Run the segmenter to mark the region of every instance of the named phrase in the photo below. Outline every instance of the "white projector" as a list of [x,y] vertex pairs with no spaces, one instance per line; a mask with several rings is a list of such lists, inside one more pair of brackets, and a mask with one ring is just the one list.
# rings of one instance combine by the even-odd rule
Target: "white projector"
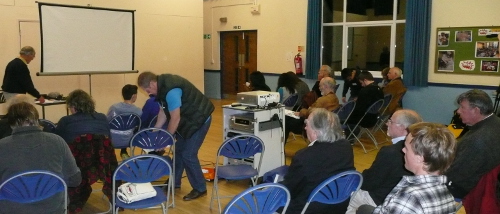
[[266,106],[270,104],[271,103],[279,103],[280,99],[280,96],[278,92],[258,91],[253,91],[249,92],[241,92],[237,94],[237,103],[240,103],[245,105]]

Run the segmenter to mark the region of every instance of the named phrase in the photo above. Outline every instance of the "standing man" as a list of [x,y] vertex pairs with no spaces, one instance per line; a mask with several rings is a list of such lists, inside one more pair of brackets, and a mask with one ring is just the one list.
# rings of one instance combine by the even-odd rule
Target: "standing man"
[[183,171],[186,169],[187,177],[193,189],[190,193],[183,197],[183,200],[188,201],[207,195],[205,179],[202,172],[198,157],[198,151],[200,148],[211,124],[211,115],[214,110],[214,105],[189,81],[177,75],[169,74],[156,75],[151,72],[142,72],[138,78],[138,86],[151,95],[155,95],[161,104],[163,111],[159,111],[157,123],[155,127],[160,128],[165,124],[168,118],[167,132],[176,135],[175,152],[175,176],[174,187],[180,188]]
[[390,82],[386,85],[383,89],[384,94],[390,94],[392,95],[392,99],[388,106],[387,113],[390,114],[394,113],[398,108],[402,108],[399,102],[404,94],[407,90],[401,78],[402,72],[400,68],[396,67],[391,67],[387,75],[388,78]]
[[404,146],[405,140],[408,133],[407,128],[411,125],[422,121],[422,119],[415,111],[407,109],[403,109],[395,112],[387,122],[387,135],[392,138],[392,145],[382,147],[378,153],[373,163],[370,168],[363,171],[363,183],[360,190],[357,191],[355,195],[351,200],[346,214],[354,214],[360,205],[367,204],[373,206],[381,205],[384,200],[391,191],[405,175],[411,175],[411,173],[405,169],[404,154],[402,150]]
[[29,69],[27,65],[35,58],[35,50],[30,46],[24,46],[20,51],[20,56],[14,59],[7,64],[5,71],[2,88],[5,99],[7,100],[11,98],[17,94],[25,94],[27,93],[37,98],[40,103],[44,103],[45,100],[35,88],[31,78]]
[[476,186],[482,176],[490,171],[500,164],[500,132],[497,131],[500,126],[500,119],[493,114],[493,104],[491,99],[485,91],[474,89],[466,92],[458,96],[457,101],[459,105],[457,112],[460,116],[463,122],[469,127],[469,131],[462,136],[458,142],[456,155],[455,159],[445,174],[448,178],[448,188],[455,198],[462,198],[469,193],[470,190]]

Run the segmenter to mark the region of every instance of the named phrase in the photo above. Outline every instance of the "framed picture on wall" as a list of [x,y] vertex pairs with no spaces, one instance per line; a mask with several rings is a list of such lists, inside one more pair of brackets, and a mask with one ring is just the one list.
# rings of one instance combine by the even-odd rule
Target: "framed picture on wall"
[[498,68],[499,62],[498,60],[482,60],[481,63],[480,71],[483,72],[498,72]]
[[472,30],[465,30],[461,31],[455,31],[455,42],[471,42],[472,40]]
[[448,46],[449,44],[450,31],[438,31],[437,40],[437,45],[442,47],[444,46]]
[[499,42],[497,41],[477,41],[476,43],[475,54],[476,58],[498,58],[498,56],[497,54]]
[[438,63],[438,71],[453,72],[454,70],[454,61],[455,51],[453,50],[442,50],[438,51],[437,59]]

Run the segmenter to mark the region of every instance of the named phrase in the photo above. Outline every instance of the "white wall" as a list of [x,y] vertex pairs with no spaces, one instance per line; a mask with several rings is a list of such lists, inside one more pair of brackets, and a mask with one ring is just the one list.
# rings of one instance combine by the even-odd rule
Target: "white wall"
[[[54,0],[47,3],[69,4],[82,6],[91,5],[95,7],[114,8],[118,9],[135,10],[135,69],[141,71],[148,70],[157,73],[172,73],[181,75],[191,81],[202,91],[204,90],[203,69],[203,43],[202,39],[203,29],[203,2],[195,0],[151,0],[145,1],[123,0],[109,0],[105,1],[93,0],[76,0],[72,1]],[[19,21],[24,20],[38,21],[38,5],[32,0],[0,0],[0,42],[1,46],[0,51],[0,80],[3,81],[3,72],[7,63],[17,56],[20,48]],[[115,75],[92,75],[92,93],[97,105],[97,111],[106,113],[111,104],[121,101],[121,89],[124,84],[136,84],[138,74],[119,74]],[[35,75],[39,70],[41,52],[39,45],[29,44],[23,44],[35,46],[37,53],[37,57],[30,65],[31,75],[37,89],[42,93],[56,91],[67,95],[70,91],[79,88],[89,92],[89,76],[76,76],[40,77]],[[65,115],[64,107],[52,106],[46,108],[49,119],[57,122],[61,116]],[[141,93],[135,105],[142,107],[147,98],[145,94]],[[77,50],[68,50],[68,55],[72,52]],[[4,113],[4,109],[0,107],[0,111]]]
[[[294,69],[292,58],[297,52],[297,47],[306,45],[307,3],[305,0],[273,0],[267,1],[255,0],[204,0],[204,34],[211,34],[211,39],[204,39],[204,68],[210,70],[220,70],[220,39],[219,35],[221,31],[235,31],[232,26],[241,26],[241,29],[235,30],[257,30],[258,34],[258,39],[257,70],[267,73],[282,73]],[[260,5],[260,15],[255,15],[251,13],[251,7],[255,2]],[[218,19],[222,17],[227,17],[227,23],[221,23]],[[305,51],[301,55],[305,56]]]
[[456,27],[479,26],[496,26],[500,25],[497,18],[500,6],[500,1],[496,0],[480,0],[476,1],[464,0],[441,0],[432,2],[432,13],[429,60],[429,82],[442,83],[449,83],[473,85],[477,85],[498,86],[500,81],[500,76],[470,75],[442,73],[434,73],[435,67],[436,38],[437,33],[436,29],[442,27]]

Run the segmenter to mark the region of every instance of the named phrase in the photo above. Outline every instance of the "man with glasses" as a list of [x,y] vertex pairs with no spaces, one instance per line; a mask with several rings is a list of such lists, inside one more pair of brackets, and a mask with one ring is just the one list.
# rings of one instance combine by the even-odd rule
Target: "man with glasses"
[[357,191],[354,197],[352,197],[346,214],[355,213],[359,206],[366,204],[374,206],[380,205],[391,191],[399,182],[404,175],[411,175],[411,173],[405,169],[404,155],[402,151],[405,139],[408,133],[407,128],[414,123],[422,122],[422,118],[415,111],[407,109],[403,109],[395,112],[387,122],[387,135],[392,138],[392,145],[382,147],[378,153],[371,167],[363,171],[363,183],[360,190]]

